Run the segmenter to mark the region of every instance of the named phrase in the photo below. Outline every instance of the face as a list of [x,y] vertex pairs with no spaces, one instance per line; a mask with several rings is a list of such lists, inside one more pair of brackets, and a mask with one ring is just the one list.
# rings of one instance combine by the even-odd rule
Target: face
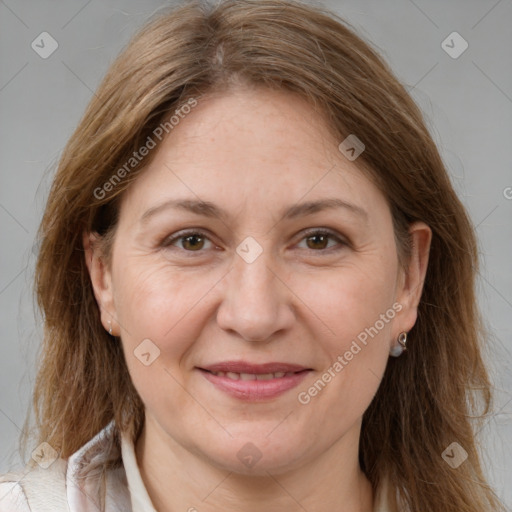
[[247,472],[249,456],[261,457],[258,471],[285,471],[318,457],[350,433],[359,432],[361,418],[377,390],[397,335],[414,324],[424,268],[421,257],[413,257],[409,273],[400,271],[389,206],[383,194],[338,149],[338,144],[321,117],[303,100],[289,93],[240,89],[223,96],[205,98],[171,131],[152,161],[124,195],[109,269],[93,251],[89,267],[105,328],[111,320],[114,334],[120,336],[131,377],[146,407],[146,420],[170,443],[230,471]]

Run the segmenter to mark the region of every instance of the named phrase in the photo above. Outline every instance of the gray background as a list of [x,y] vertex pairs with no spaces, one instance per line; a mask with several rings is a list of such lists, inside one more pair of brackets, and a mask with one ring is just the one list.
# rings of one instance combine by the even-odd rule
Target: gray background
[[[510,266],[512,250],[512,181],[512,0],[435,0],[333,0],[323,3],[351,22],[362,36],[377,47],[421,107],[456,188],[477,227],[483,266],[479,278],[479,302],[493,337],[486,352],[496,390],[496,406],[481,433],[489,479],[507,504],[512,507],[512,389],[511,358],[512,274]],[[16,451],[18,437],[29,402],[41,332],[40,321],[35,318],[31,291],[34,263],[33,243],[56,161],[110,63],[138,27],[165,2],[154,0],[94,0],[74,2],[39,0],[0,0],[0,184],[0,391],[0,473],[21,463]],[[440,43],[455,30],[469,43],[467,50],[455,59],[446,54]],[[45,30],[58,42],[58,49],[46,59],[41,58],[30,45]]]

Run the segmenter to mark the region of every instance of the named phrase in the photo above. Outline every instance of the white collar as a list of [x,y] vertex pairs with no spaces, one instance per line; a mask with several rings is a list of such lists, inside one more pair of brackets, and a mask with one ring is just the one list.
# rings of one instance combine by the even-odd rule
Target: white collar
[[127,435],[123,433],[121,437],[121,444],[122,456],[128,484],[131,496],[133,512],[156,512],[143,482],[137,462],[134,445],[131,439],[129,439]]

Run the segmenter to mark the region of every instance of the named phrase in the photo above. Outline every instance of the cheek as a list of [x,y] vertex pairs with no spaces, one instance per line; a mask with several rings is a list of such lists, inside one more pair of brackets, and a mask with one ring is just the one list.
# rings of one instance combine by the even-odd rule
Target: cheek
[[389,357],[389,343],[393,321],[397,314],[394,304],[396,274],[387,266],[376,260],[372,265],[346,267],[316,279],[304,279],[301,288],[304,300],[321,320],[321,329],[324,334],[315,338],[324,355],[322,369],[318,374],[315,381],[302,388],[301,403],[312,403],[316,407],[329,412],[326,422],[336,429],[349,424],[364,413],[378,388]]
[[164,259],[144,257],[140,258],[132,257],[119,264],[114,275],[115,301],[115,307],[119,320],[129,333],[147,336],[151,335],[158,339],[162,338],[181,322],[185,321],[186,317],[200,299],[215,283],[214,277],[203,271],[196,271],[189,269],[176,268]]
[[[306,275],[298,278],[294,290],[304,303],[308,305],[318,318],[326,334],[326,339],[333,339],[332,348],[338,350],[344,346],[367,328],[371,327],[380,319],[380,315],[386,313],[394,304],[396,275],[392,265],[384,265],[375,259],[374,261],[369,260],[366,264],[353,264],[330,270],[323,274],[319,272],[316,276]],[[385,322],[383,327],[379,321],[379,330],[389,331],[390,322]]]
[[119,265],[115,285],[115,303],[118,320],[121,326],[121,337],[128,369],[133,383],[145,405],[151,410],[180,410],[188,405],[188,396],[183,391],[183,378],[179,367],[180,362],[191,346],[191,341],[200,335],[201,325],[195,313],[195,305],[200,307],[200,300],[214,283],[210,283],[207,277],[200,278],[183,272],[177,272],[164,263],[149,264],[147,262],[139,263],[135,260],[129,264]]
[[[115,276],[115,305],[118,320],[121,326],[122,339],[128,366],[135,380],[141,369],[141,362],[135,357],[143,340],[150,340],[160,351],[160,355],[152,366],[164,365],[171,371],[179,365],[184,356],[200,335],[204,324],[208,319],[204,309],[208,302],[208,295],[218,281],[220,274],[179,269],[170,266],[168,262],[148,262],[135,259],[127,264],[119,265]],[[146,341],[149,347],[153,346]]]

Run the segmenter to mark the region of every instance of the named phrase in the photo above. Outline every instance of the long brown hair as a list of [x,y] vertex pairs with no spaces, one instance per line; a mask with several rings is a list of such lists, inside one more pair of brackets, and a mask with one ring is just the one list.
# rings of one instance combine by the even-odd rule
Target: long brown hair
[[[452,187],[445,168],[418,107],[371,44],[360,39],[348,23],[327,10],[288,0],[224,1],[213,7],[199,2],[189,2],[159,14],[137,34],[109,70],[62,154],[39,231],[41,242],[35,277],[37,300],[44,317],[44,339],[33,399],[37,440],[49,442],[65,459],[115,418],[117,432],[124,429],[136,440],[144,421],[144,407],[130,379],[120,343],[109,336],[103,328],[85,262],[82,240],[83,231],[97,232],[108,242],[115,235],[118,198],[151,160],[151,153],[109,188],[104,186],[165,119],[191,99],[241,83],[298,93],[326,115],[334,134],[342,141],[349,134],[356,134],[367,146],[357,162],[387,197],[393,214],[397,243],[407,257],[407,224],[418,219],[428,224],[433,233],[428,269],[416,324],[409,334],[411,342],[406,356],[389,361],[380,388],[364,415],[360,443],[360,464],[375,489],[387,474],[393,490],[391,505],[397,509],[427,512],[475,512],[504,510],[484,477],[474,430],[490,411],[491,389],[482,354],[484,335],[476,305],[475,276],[478,267],[476,238],[470,220]],[[442,452],[454,441],[468,452],[468,459],[455,470],[442,459]]]

